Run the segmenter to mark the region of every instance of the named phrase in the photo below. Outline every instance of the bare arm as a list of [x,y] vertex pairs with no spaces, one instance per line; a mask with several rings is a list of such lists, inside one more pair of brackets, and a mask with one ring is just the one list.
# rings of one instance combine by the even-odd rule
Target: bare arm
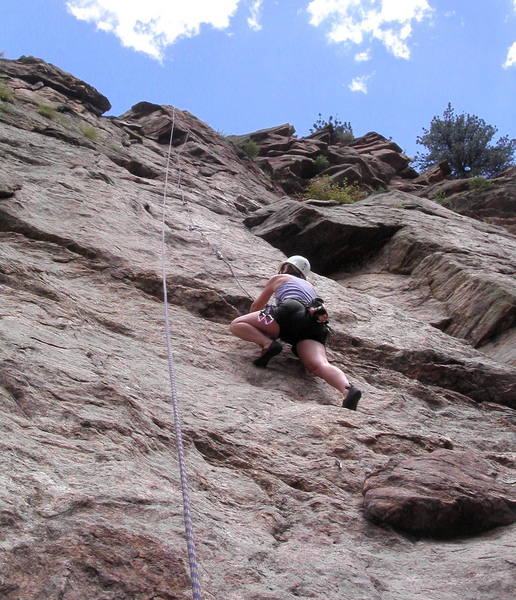
[[265,287],[261,293],[251,305],[251,312],[262,310],[266,305],[268,301],[279,286],[286,281],[287,281],[293,277],[287,274],[274,275],[274,276],[270,278]]

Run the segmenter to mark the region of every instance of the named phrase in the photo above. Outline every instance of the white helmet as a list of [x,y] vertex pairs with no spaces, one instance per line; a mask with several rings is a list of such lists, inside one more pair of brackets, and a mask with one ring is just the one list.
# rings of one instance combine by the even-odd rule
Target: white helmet
[[309,261],[305,258],[299,255],[295,255],[288,258],[280,264],[280,269],[286,264],[290,264],[297,268],[305,279],[310,272],[311,268]]

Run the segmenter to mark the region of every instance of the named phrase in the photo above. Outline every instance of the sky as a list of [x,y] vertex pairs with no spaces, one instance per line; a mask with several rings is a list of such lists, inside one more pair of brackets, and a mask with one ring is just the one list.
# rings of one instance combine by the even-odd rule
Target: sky
[[497,127],[499,135],[516,136],[516,0],[65,0],[0,0],[0,51],[9,60],[25,55],[38,56],[96,87],[113,105],[109,115],[120,115],[141,100],[171,105],[190,112],[224,135],[243,134],[285,123],[293,124],[299,137],[308,135],[320,112],[324,120],[330,116],[351,123],[355,137],[373,130],[393,140],[411,157],[424,149],[415,142],[434,116],[441,115],[450,101],[457,113],[471,113]]

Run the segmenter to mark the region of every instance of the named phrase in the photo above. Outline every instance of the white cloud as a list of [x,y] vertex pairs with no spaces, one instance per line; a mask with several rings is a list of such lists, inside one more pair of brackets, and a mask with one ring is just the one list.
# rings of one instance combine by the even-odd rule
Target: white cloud
[[410,59],[408,41],[412,33],[412,23],[422,21],[430,16],[433,10],[429,4],[428,0],[405,0],[401,2],[397,0],[311,0],[307,7],[310,18],[310,23],[315,26],[319,26],[326,22],[330,24],[328,37],[333,43],[345,42],[360,44],[367,40],[375,39],[381,41],[396,58]]
[[356,76],[348,86],[349,89],[354,92],[360,92],[366,94],[368,93],[368,80],[372,77],[373,74],[365,75],[357,77]]
[[356,62],[363,62],[371,60],[371,54],[370,50],[367,50],[356,54],[354,58]]
[[[66,4],[68,11],[79,20],[95,23],[99,30],[114,33],[121,41],[123,45],[145,53],[158,60],[162,59],[165,48],[181,37],[191,37],[199,34],[201,25],[206,24],[218,29],[225,29],[229,27],[230,19],[235,13],[241,0],[159,0],[143,0],[139,2],[124,0],[69,0]],[[261,3],[254,0],[251,15],[257,14]]]
[[[502,64],[503,68],[508,68],[512,66],[516,65],[516,42],[515,42],[509,47],[506,59],[503,65]],[[516,12],[516,0],[513,0],[513,11]]]
[[261,24],[259,20],[260,19],[263,0],[253,0],[250,11],[251,13],[250,17],[247,20],[249,27],[255,31],[260,31],[262,28]]
[[508,51],[507,57],[505,62],[503,65],[504,68],[508,68],[512,66],[516,65],[516,42],[514,42],[510,47]]

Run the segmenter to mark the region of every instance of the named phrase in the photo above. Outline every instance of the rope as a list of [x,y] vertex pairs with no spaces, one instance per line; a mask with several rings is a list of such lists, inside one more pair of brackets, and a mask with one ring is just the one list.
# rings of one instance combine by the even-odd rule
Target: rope
[[[163,288],[165,333],[171,394],[171,402],[174,421],[175,435],[178,457],[183,503],[183,514],[193,600],[202,600],[201,590],[192,524],[188,479],[185,462],[181,419],[173,358],[170,321],[165,264],[165,212],[167,200],[168,182],[172,144],[175,122],[175,107],[173,112],[170,138],[167,157],[162,209],[161,248],[161,264]],[[179,174],[177,186],[180,185],[181,170],[179,162],[180,156],[178,155],[177,169]]]
[[181,200],[187,211],[189,217],[190,223],[187,230],[197,232],[201,238],[209,247],[212,252],[216,257],[218,259],[224,262],[230,271],[237,284],[246,296],[253,302],[255,300],[242,285],[231,264],[227,258],[225,258],[221,251],[211,244],[210,240],[200,226],[196,225],[193,219],[192,212],[188,200],[185,198],[183,190],[181,190]]
[[[179,168],[179,162],[178,165],[178,178],[176,188],[181,191],[181,201],[187,212],[190,224],[187,228],[190,231],[194,231],[198,233],[203,241],[208,245],[210,249],[217,259],[221,260],[226,264],[237,284],[247,297],[253,302],[254,299],[243,286],[237,276],[232,266],[219,249],[212,245],[207,235],[200,226],[195,223],[193,217],[189,201],[185,197],[184,192],[181,186],[182,171]],[[190,130],[188,130],[183,143],[183,147],[188,141],[190,134]],[[175,107],[174,109],[173,116],[175,116]]]

